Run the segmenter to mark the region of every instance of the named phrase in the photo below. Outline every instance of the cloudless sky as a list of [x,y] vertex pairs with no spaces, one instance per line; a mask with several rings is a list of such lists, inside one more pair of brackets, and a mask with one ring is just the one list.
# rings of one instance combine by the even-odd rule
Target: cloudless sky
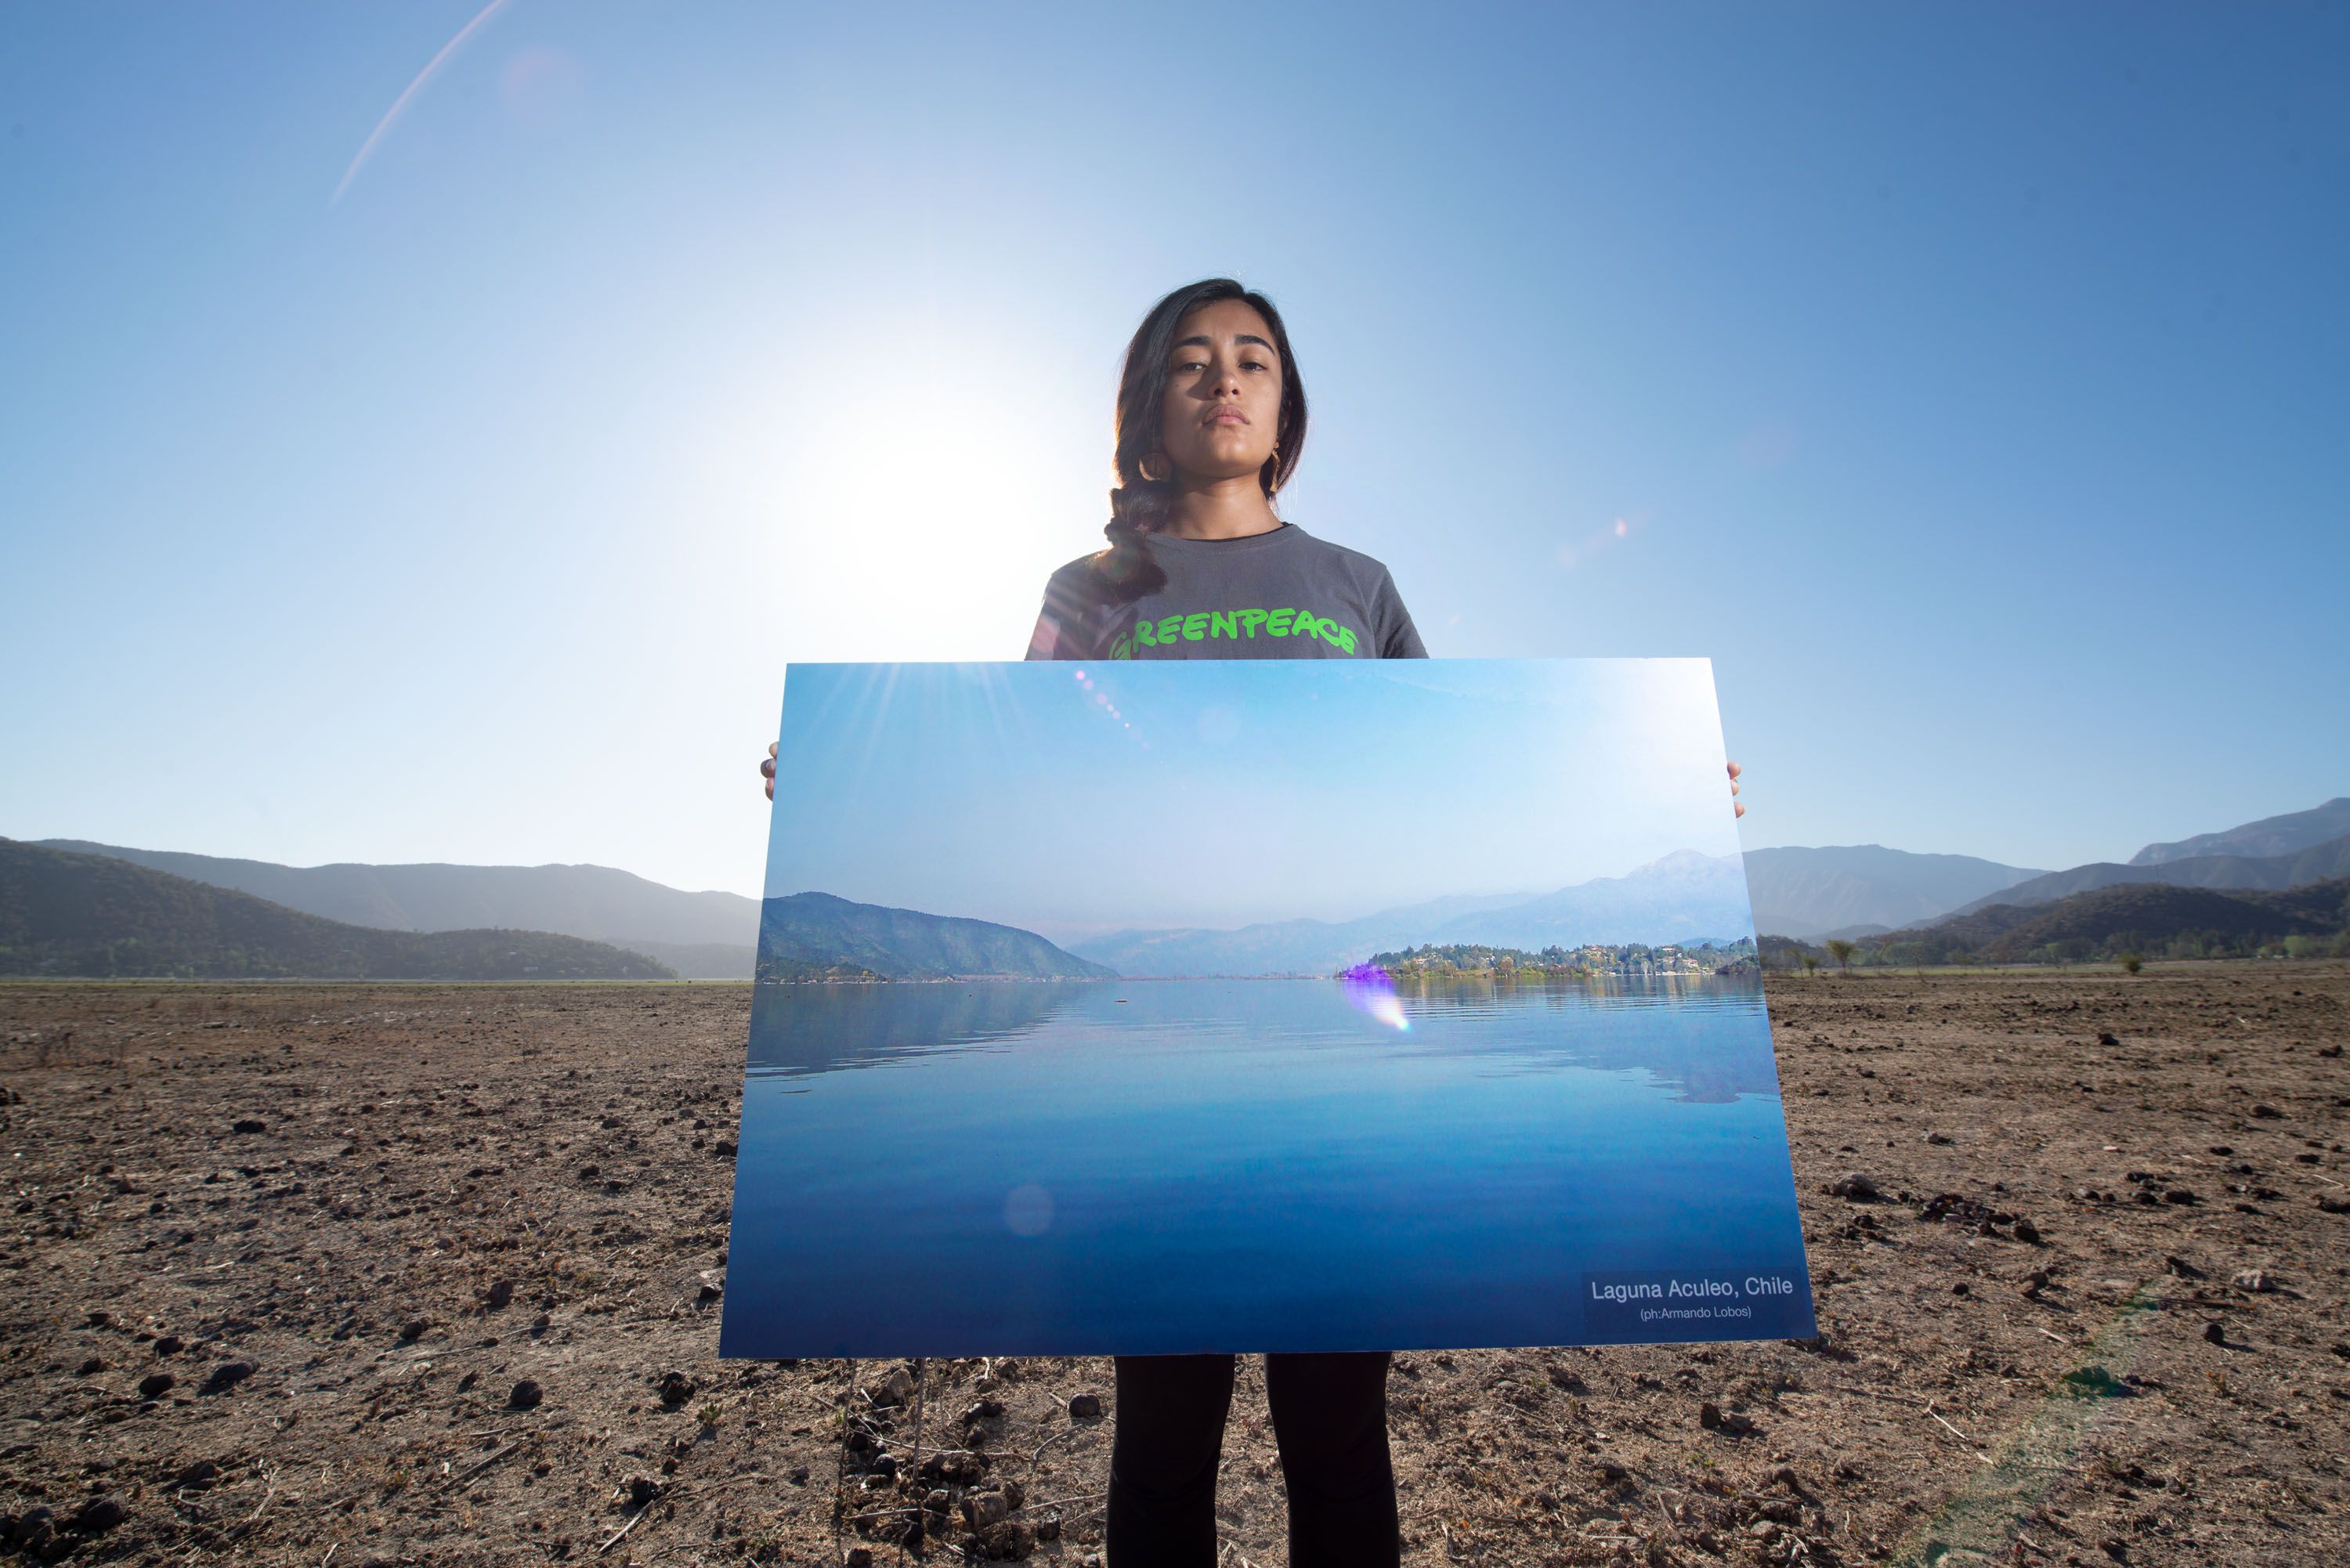
[[1723,857],[1739,852],[1711,674],[1702,659],[1461,659],[795,666],[787,681],[766,895],[821,890],[865,902],[996,920],[1066,940],[1131,928],[1220,927],[1303,918],[1342,920],[1448,897],[1518,892],[1530,897],[1632,869],[1680,850]]
[[2318,5],[1288,7],[1185,13],[1107,8],[407,4],[393,6],[21,5],[0,9],[0,831],[285,860],[600,861],[680,885],[757,891],[767,816],[754,779],[789,661],[1016,658],[1051,568],[1100,544],[1118,359],[1142,311],[1172,286],[1225,273],[1267,291],[1286,313],[1314,421],[1285,514],[1387,562],[1437,656],[1711,655],[1730,750],[1749,770],[1747,846],[1872,842],[2060,867],[2350,793],[2350,685],[2340,673],[2349,538],[2350,10]]

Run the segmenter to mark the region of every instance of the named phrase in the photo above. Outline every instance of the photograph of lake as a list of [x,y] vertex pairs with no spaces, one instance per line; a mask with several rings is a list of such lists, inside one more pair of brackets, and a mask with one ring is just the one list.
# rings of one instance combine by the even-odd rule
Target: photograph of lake
[[1707,660],[1559,659],[794,666],[788,670],[731,1228],[720,1355],[755,1358],[1400,1349],[1808,1336],[1815,1332],[1773,1057]]

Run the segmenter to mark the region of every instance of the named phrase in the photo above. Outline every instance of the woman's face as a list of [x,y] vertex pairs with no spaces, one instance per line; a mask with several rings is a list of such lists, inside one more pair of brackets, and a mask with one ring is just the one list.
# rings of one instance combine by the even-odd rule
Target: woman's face
[[1202,478],[1233,478],[1255,474],[1272,455],[1276,441],[1283,375],[1269,327],[1259,312],[1243,301],[1228,299],[1203,305],[1180,318],[1167,371],[1159,444],[1177,470]]

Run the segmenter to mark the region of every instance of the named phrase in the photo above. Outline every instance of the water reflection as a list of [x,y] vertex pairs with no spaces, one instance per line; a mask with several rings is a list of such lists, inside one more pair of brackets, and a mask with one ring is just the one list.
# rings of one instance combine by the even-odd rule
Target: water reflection
[[[759,989],[736,1182],[722,1355],[1170,1354],[1207,1350],[1318,1350],[1794,1335],[1813,1332],[1767,1019],[1759,987],[1729,983],[1400,985],[1392,998],[1409,1028],[1384,1022],[1332,979],[770,986]],[[1590,1282],[1701,1270],[1793,1282],[1737,1321],[1606,1322],[1590,1316]]]
[[1088,982],[1024,982],[759,985],[754,992],[747,1072],[752,1078],[793,1077],[986,1045],[1031,1033],[1067,1006],[1079,992],[1099,988]]
[[[1777,1096],[1778,1085],[1761,981],[1750,977],[1662,976],[1613,980],[1456,980],[1399,982],[1399,992],[1414,1020],[1429,1020],[1429,1045],[1450,1052],[1491,1056],[1488,1071],[1537,1072],[1569,1066],[1607,1071],[1643,1070],[1679,1103],[1727,1103],[1744,1096]],[[1439,1029],[1433,1023],[1449,1013],[1492,1020],[1491,1028]]]
[[1343,981],[1233,980],[786,985],[757,988],[747,1066],[751,1079],[789,1078],[910,1061],[1036,1039],[1139,1059],[1266,1050],[1299,1059],[1338,1052],[1356,1061],[1445,1059],[1479,1078],[1581,1069],[1642,1072],[1679,1103],[1725,1103],[1744,1096],[1776,1096],[1777,1084],[1760,983],[1751,979],[1659,977],[1621,981],[1408,980],[1373,994]]

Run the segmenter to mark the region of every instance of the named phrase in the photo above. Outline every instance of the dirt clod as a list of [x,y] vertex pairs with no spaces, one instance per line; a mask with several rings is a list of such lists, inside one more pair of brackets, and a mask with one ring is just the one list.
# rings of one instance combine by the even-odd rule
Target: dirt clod
[[208,1394],[221,1393],[253,1376],[257,1369],[254,1362],[244,1360],[233,1360],[217,1365],[207,1377],[202,1390]]
[[109,1493],[93,1499],[82,1506],[73,1519],[72,1527],[78,1531],[91,1534],[102,1533],[118,1528],[128,1519],[130,1511],[127,1502],[120,1494]]

